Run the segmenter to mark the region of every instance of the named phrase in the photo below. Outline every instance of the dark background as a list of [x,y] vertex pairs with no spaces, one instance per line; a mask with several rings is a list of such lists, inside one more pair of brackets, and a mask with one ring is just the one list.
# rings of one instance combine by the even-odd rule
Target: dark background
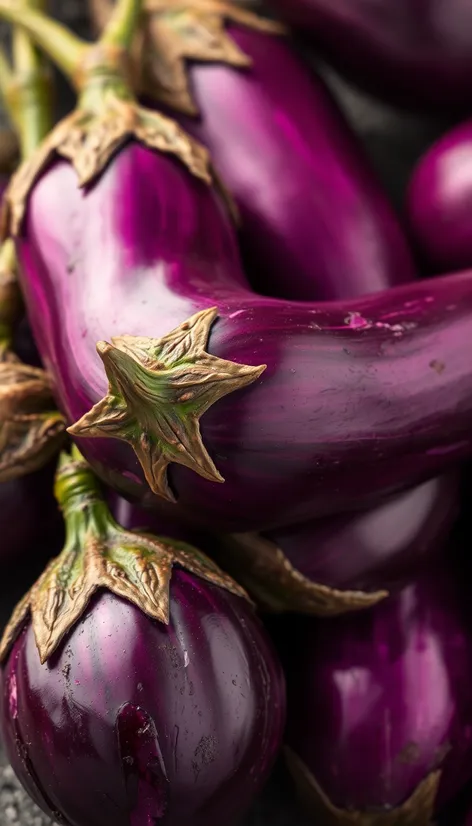
[[[375,167],[397,208],[401,209],[405,188],[412,166],[425,148],[448,126],[447,122],[442,122],[396,111],[364,96],[349,87],[331,72],[321,67],[347,116],[362,139]],[[283,770],[279,766],[264,795],[240,826],[308,826],[308,821],[299,813],[293,800],[291,786]],[[10,768],[6,765],[0,746],[0,826],[48,826],[51,822],[37,810],[20,788]],[[38,574],[45,558],[42,552],[42,559],[35,564],[0,572],[0,628],[7,619],[13,606]],[[53,14],[85,37],[88,33],[86,0],[52,0],[51,5]],[[67,112],[73,104],[73,98],[65,82],[58,78],[57,95],[58,116]],[[315,56],[301,49],[304,59],[315,65]],[[7,38],[7,29],[0,24],[0,37]],[[452,816],[448,820],[448,826],[452,826]]]

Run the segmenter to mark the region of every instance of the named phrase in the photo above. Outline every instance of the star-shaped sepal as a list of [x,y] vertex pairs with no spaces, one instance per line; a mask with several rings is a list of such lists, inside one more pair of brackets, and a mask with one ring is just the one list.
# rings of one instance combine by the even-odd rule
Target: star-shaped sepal
[[219,399],[256,381],[266,369],[266,365],[254,366],[244,365],[218,358],[205,351],[211,327],[217,315],[217,308],[210,308],[196,314],[161,339],[126,336],[112,338],[112,344],[100,341],[96,347],[103,361],[109,384],[108,394],[68,430],[75,437],[116,438],[129,443],[133,448],[141,464],[147,481],[152,491],[170,501],[176,501],[167,481],[167,468],[170,463],[181,464],[214,483],[224,481],[203,443],[200,428],[200,417]]
[[71,456],[62,454],[56,481],[56,494],[66,520],[66,539],[64,549],[58,557],[51,562],[14,611],[0,643],[0,662],[4,659],[28,616],[30,616],[41,662],[45,662],[54,652],[64,637],[82,617],[93,595],[100,589],[105,589],[132,603],[148,616],[167,625],[169,621],[171,580],[173,567],[177,566],[246,600],[250,600],[245,591],[201,551],[185,543],[124,529],[115,522],[103,498],[97,481],[75,447]]
[[[198,115],[198,108],[191,91],[186,61],[211,62],[220,62],[239,68],[249,68],[252,63],[251,58],[241,50],[227,29],[227,24],[232,23],[257,31],[274,35],[286,34],[286,29],[278,22],[261,17],[236,2],[225,0],[146,0],[144,7],[143,23],[135,50],[135,60],[141,70],[135,72],[139,92],[148,96],[185,114]],[[89,0],[92,16],[99,32],[105,27],[113,8],[113,0]]]
[[12,177],[4,196],[2,207],[1,234],[2,239],[20,234],[29,194],[35,183],[56,157],[63,157],[71,162],[77,174],[79,187],[90,185],[101,173],[116,153],[131,139],[159,152],[171,154],[184,164],[192,175],[209,185],[215,185],[223,198],[231,215],[237,218],[237,210],[231,197],[213,168],[208,150],[187,134],[176,122],[156,111],[149,110],[112,92],[104,95],[103,104],[97,112],[79,108],[60,122],[50,133],[33,155],[23,163]]

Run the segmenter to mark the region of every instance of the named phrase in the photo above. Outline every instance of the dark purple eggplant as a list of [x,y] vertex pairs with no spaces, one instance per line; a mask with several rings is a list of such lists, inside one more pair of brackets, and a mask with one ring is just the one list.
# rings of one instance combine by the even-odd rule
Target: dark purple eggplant
[[470,106],[472,99],[472,6],[465,0],[377,0],[276,0],[269,0],[272,7],[278,11],[285,20],[311,39],[323,56],[349,78],[382,98],[416,108],[449,110]]
[[50,565],[16,609],[1,644],[2,673],[0,697],[0,719],[4,745],[17,776],[40,807],[56,821],[71,826],[142,826],[161,822],[169,826],[218,826],[231,823],[244,811],[269,774],[281,741],[285,714],[284,679],[272,646],[241,588],[197,550],[183,543],[125,531],[114,522],[90,470],[77,452],[61,458],[55,491],[67,524],[64,551]]
[[49,466],[43,470],[0,484],[0,566],[0,582],[5,579],[5,563],[9,566],[13,563],[19,565],[24,564],[27,559],[33,557],[43,550],[49,541],[53,542],[60,532],[56,505],[52,492],[52,470]]
[[459,479],[455,476],[435,479],[389,499],[369,511],[333,517],[287,527],[266,536],[254,534],[235,534],[220,539],[214,550],[217,559],[248,591],[265,611],[280,613],[287,611],[324,616],[332,616],[369,607],[397,591],[443,554],[454,522],[459,512]]
[[472,264],[472,231],[470,218],[472,206],[472,122],[468,121],[456,127],[435,143],[419,162],[413,174],[408,191],[406,209],[412,237],[430,270],[438,273],[456,269],[468,269]]
[[[73,165],[53,156],[71,149],[70,140],[92,104],[85,96],[80,110],[57,128],[9,190],[9,201],[22,269],[22,282],[34,333],[45,366],[54,377],[56,397],[89,461],[105,481],[145,505],[178,499],[172,510],[207,527],[229,531],[266,530],[344,510],[366,507],[384,496],[439,474],[472,454],[472,374],[464,342],[472,333],[472,272],[414,284],[353,301],[314,304],[283,301],[256,295],[249,289],[240,266],[233,232],[214,190],[175,159],[129,140],[87,190],[80,190]],[[1,0],[0,13],[25,22],[25,12]],[[101,111],[91,116],[85,133],[95,140],[93,124],[112,116]],[[192,142],[186,144],[196,160],[204,157]],[[138,119],[161,117],[138,109]],[[85,150],[74,162],[84,172]],[[27,201],[28,185],[39,174]],[[22,207],[27,211],[21,231]]]
[[[143,69],[150,75],[145,90],[176,114],[184,128],[209,148],[213,160],[241,211],[240,235],[248,277],[256,290],[269,295],[304,300],[354,297],[414,279],[415,267],[398,221],[357,140],[322,81],[305,69],[273,25],[233,4],[206,0],[163,0],[147,18],[148,51]],[[100,23],[114,4],[108,0],[94,0],[100,11]]]
[[471,618],[466,584],[463,588],[452,573],[450,560],[447,566],[439,566],[406,587],[403,591],[368,611],[343,618],[328,620],[299,619],[285,625],[289,712],[287,735],[287,760],[302,795],[319,818],[315,823],[359,823],[365,818],[376,826],[429,825],[432,814],[448,801],[472,778],[472,702],[469,686],[472,663]]

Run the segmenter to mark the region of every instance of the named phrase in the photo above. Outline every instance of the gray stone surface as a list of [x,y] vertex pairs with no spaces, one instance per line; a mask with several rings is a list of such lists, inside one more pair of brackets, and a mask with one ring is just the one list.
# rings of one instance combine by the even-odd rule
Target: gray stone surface
[[[327,78],[347,115],[364,142],[367,151],[394,203],[400,209],[411,168],[424,149],[449,125],[412,114],[401,113],[372,100],[350,88],[331,72],[326,72]],[[307,826],[307,822],[297,810],[291,798],[290,792],[282,774],[278,775],[269,786],[267,791],[241,826]],[[46,826],[51,822],[39,812],[22,790],[0,752],[0,826]],[[55,14],[83,35],[87,32],[85,0],[54,0],[51,5]],[[6,590],[3,582],[3,598],[0,590],[0,626],[7,616],[13,603],[27,585],[30,578],[24,571],[22,577],[10,581]],[[69,108],[73,99],[65,83],[59,80],[58,93],[58,112],[64,112]],[[311,62],[315,62],[309,54],[305,56]]]

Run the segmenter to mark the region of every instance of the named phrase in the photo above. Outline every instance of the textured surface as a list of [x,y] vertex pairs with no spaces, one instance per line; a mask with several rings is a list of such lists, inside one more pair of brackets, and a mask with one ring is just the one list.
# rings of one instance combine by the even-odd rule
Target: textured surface
[[[413,163],[426,146],[445,129],[447,124],[410,115],[404,115],[377,104],[349,89],[330,74],[330,80],[347,114],[364,139],[366,147],[395,204],[399,207],[403,200],[405,185]],[[263,798],[244,822],[243,826],[307,826],[307,821],[299,815],[291,802],[291,795],[281,774],[275,778]],[[21,790],[11,771],[0,757],[0,826],[46,826],[50,822],[42,816]],[[42,561],[38,558],[36,570],[22,571],[21,575],[2,580],[0,594],[0,624],[4,623],[14,602],[28,586],[41,568]],[[85,0],[55,0],[52,4],[53,10],[77,30],[84,34],[86,29]],[[71,101],[70,93],[65,84],[61,83],[58,88],[58,105],[61,112],[67,111]]]

